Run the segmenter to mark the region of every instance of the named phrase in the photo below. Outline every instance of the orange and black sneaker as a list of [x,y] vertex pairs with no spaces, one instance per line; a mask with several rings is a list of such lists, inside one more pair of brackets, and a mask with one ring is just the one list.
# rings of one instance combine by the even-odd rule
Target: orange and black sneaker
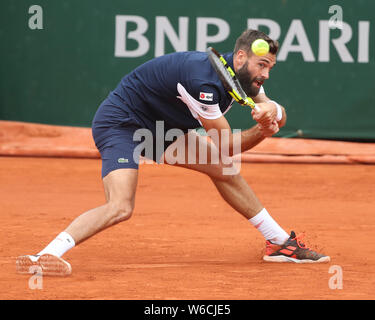
[[292,231],[288,240],[282,245],[277,245],[273,243],[269,240],[266,241],[266,252],[262,260],[269,262],[283,262],[306,263],[322,263],[330,261],[330,257],[318,253],[310,249],[304,244],[300,241],[301,236],[296,236],[294,231]]

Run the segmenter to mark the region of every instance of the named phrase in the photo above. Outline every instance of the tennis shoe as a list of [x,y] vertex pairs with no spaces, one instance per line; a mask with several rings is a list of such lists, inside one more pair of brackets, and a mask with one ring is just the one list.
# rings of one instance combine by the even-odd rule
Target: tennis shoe
[[330,257],[316,252],[307,247],[301,240],[302,236],[296,236],[295,232],[292,231],[288,240],[282,245],[278,245],[273,243],[269,240],[266,241],[266,252],[262,260],[269,262],[283,262],[306,263],[322,263],[330,261]]
[[63,259],[53,255],[49,254],[44,254],[40,256],[38,255],[31,255],[19,256],[16,260],[16,269],[17,273],[24,274],[37,274],[49,276],[67,276],[71,274],[72,270],[71,265]]

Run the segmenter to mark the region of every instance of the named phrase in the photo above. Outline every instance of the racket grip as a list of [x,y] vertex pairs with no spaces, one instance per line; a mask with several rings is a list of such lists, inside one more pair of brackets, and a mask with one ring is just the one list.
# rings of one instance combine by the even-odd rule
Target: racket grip
[[254,109],[257,113],[258,112],[260,111],[260,108],[256,105],[255,104]]

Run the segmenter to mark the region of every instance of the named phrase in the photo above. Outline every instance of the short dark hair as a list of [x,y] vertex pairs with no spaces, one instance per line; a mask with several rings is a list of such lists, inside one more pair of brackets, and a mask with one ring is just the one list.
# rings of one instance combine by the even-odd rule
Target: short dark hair
[[243,32],[237,39],[235,44],[234,53],[237,53],[240,49],[252,54],[251,46],[254,41],[258,39],[263,39],[268,42],[268,43],[270,47],[269,52],[272,54],[276,54],[278,50],[279,46],[279,42],[270,38],[264,33],[260,31],[256,30],[248,29]]

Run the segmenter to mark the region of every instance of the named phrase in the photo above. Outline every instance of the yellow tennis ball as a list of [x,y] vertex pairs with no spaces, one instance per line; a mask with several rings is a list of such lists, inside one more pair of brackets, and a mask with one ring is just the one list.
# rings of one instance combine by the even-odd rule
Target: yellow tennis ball
[[256,39],[252,44],[251,48],[255,55],[256,54],[258,56],[262,56],[268,53],[269,51],[269,44],[263,39]]

